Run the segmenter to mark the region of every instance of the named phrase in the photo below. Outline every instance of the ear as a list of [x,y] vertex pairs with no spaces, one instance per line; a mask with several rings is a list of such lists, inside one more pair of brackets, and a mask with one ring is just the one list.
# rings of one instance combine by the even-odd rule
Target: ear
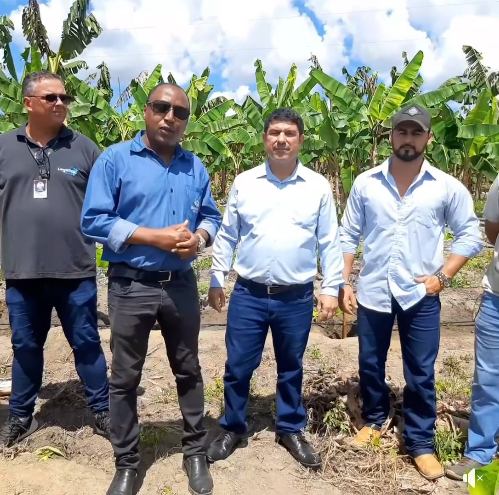
[[301,134],[299,139],[300,145],[302,145],[304,141],[305,137],[304,133],[302,134]]
[[429,135],[427,144],[429,144],[434,140],[434,136],[433,132],[429,132]]
[[32,102],[31,98],[27,97],[24,97],[23,100],[24,105],[28,112],[32,111]]

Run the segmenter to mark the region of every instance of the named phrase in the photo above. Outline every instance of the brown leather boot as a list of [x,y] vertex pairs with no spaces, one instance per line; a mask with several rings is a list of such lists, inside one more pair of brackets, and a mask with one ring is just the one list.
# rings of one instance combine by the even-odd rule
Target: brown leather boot
[[351,442],[351,446],[358,448],[364,448],[368,446],[373,440],[377,438],[379,439],[381,435],[380,431],[376,430],[373,428],[366,426],[364,426],[356,435]]
[[434,480],[444,476],[444,471],[441,465],[437,459],[434,454],[424,454],[414,458],[414,462],[418,471],[425,479],[430,480]]

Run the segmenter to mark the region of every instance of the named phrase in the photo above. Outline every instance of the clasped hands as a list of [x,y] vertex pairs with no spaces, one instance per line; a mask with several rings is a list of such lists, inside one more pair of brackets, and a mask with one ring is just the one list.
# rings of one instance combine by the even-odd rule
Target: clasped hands
[[170,251],[179,255],[181,259],[188,259],[196,255],[199,241],[199,235],[190,231],[187,226],[189,222],[186,220],[185,222],[167,227],[159,230],[160,235],[156,246],[167,251]]

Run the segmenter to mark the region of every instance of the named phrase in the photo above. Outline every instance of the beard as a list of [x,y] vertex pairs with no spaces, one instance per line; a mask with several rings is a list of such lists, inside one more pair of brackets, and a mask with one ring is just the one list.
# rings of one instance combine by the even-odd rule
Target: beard
[[394,151],[395,156],[402,161],[407,162],[411,162],[416,160],[423,155],[424,149],[420,151],[416,150],[415,148],[406,146],[407,147],[402,147]]

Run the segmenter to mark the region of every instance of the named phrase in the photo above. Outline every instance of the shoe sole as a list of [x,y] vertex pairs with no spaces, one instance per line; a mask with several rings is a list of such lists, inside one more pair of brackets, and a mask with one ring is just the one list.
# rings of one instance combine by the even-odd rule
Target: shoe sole
[[[192,489],[190,485],[189,484],[188,489],[189,493],[192,495],[213,495],[213,488],[211,491],[203,493],[204,494],[195,491],[195,490]],[[186,468],[184,464],[183,464],[182,468],[187,477],[189,476]]]
[[463,478],[462,475],[460,476],[455,473],[451,471],[446,471],[445,474],[447,477],[455,481],[462,481]]
[[287,447],[280,439],[275,439],[276,443],[284,448],[293,458],[293,459],[301,465],[307,468],[311,469],[315,471],[319,470],[322,465],[322,462],[313,464],[305,463],[297,459]]
[[225,460],[229,457],[239,448],[244,448],[248,446],[248,438],[240,438],[234,445],[227,455],[224,457],[218,459],[214,459],[208,455],[206,455],[207,459],[207,461],[211,464],[212,464],[219,461]]

